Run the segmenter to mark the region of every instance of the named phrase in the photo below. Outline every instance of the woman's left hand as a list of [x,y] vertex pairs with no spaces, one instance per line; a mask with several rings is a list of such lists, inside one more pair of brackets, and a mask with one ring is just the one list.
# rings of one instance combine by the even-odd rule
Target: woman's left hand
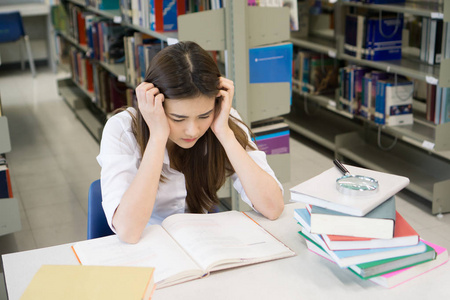
[[216,97],[222,97],[222,100],[216,105],[220,105],[220,109],[219,113],[215,117],[213,123],[211,124],[211,128],[214,133],[219,140],[226,137],[229,133],[233,133],[232,132],[228,124],[229,115],[231,110],[234,93],[234,82],[224,77],[220,77],[219,88],[219,92]]

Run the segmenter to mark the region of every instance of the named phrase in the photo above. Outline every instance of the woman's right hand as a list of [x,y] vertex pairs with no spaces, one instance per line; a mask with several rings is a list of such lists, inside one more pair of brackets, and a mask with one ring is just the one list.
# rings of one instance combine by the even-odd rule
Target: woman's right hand
[[136,91],[137,100],[139,109],[146,123],[150,130],[150,135],[152,139],[157,138],[167,141],[170,131],[169,123],[162,104],[164,101],[164,95],[151,83],[143,82],[137,86]]

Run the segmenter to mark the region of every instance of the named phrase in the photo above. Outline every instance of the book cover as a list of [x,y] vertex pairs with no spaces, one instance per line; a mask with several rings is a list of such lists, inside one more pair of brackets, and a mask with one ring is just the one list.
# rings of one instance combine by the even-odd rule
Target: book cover
[[414,245],[419,242],[419,235],[407,221],[396,211],[396,219],[393,238],[389,239],[384,239],[364,238],[339,235],[331,235],[323,234],[322,237],[330,250],[344,250],[357,249],[382,248]]
[[371,54],[372,52],[371,60],[375,61],[394,60],[401,59],[402,55],[402,41],[403,19],[403,14],[398,14],[395,16],[383,16],[382,20],[378,17],[372,18],[372,26],[374,30],[372,35],[371,48]]
[[362,217],[353,216],[313,205],[313,206],[306,205],[311,208],[310,212],[311,218],[311,232],[317,234],[328,234],[361,237],[385,239],[391,239],[394,235],[394,230],[396,215],[395,196],[393,196]]
[[444,264],[448,261],[448,253],[447,249],[427,241],[422,241],[432,247],[433,247],[437,254],[435,259],[421,264],[404,269],[399,270],[376,277],[370,278],[371,281],[387,288],[392,288],[410,280],[426,273],[431,270],[436,268]]
[[155,269],[151,267],[131,267],[91,266],[69,265],[42,265],[34,276],[21,298],[22,300],[33,299],[59,300],[62,299],[106,299],[110,300],[129,299],[151,299],[155,287],[153,274]]
[[[385,119],[381,123],[389,126],[404,125],[413,123],[413,112],[412,110],[414,85],[412,81],[406,80],[407,79],[398,78],[396,83],[391,80],[385,83],[384,91],[384,113]],[[380,110],[383,111],[383,102],[380,105]]]
[[342,268],[348,267],[354,265],[390,258],[421,253],[426,250],[426,246],[422,241],[415,245],[398,247],[384,248],[357,249],[347,250],[342,250],[334,251],[329,249],[321,236],[310,232],[310,219],[309,214],[306,209],[295,209],[296,220],[300,220],[300,224],[303,228],[302,233],[306,235],[323,248],[332,259],[335,262]]
[[184,1],[168,0],[150,0],[150,5],[152,13],[150,13],[154,15],[154,19],[150,18],[150,29],[156,31],[177,31],[177,19],[178,13],[182,12],[183,9],[181,5],[179,9],[177,7],[177,2],[182,2]]
[[351,174],[371,177],[378,180],[379,186],[377,192],[366,195],[362,195],[348,196],[341,193],[336,189],[336,179],[340,178],[342,175],[336,167],[332,167],[318,175],[295,186],[290,189],[291,199],[296,202],[301,202],[326,208],[356,216],[363,216],[401,190],[409,184],[409,178],[402,176],[386,173],[348,165],[345,165]]
[[272,124],[251,129],[255,135],[255,140],[257,145],[260,150],[264,151],[267,155],[276,154],[282,154],[290,152],[289,143],[290,132],[289,127],[286,123],[282,123]]
[[293,49],[293,43],[282,43],[273,45],[254,48],[249,48],[249,74],[250,84],[256,83],[288,82],[292,84],[292,71]]
[[323,57],[323,55],[312,55],[310,62],[310,77],[309,81],[313,88],[312,93],[315,94],[320,94],[333,93],[338,86],[338,65],[337,61],[331,58],[327,57]]

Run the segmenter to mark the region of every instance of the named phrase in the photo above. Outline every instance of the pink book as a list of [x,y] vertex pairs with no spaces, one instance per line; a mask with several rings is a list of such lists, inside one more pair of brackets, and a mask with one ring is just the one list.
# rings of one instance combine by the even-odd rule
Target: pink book
[[436,253],[436,257],[434,260],[420,264],[407,268],[399,270],[376,277],[370,278],[369,280],[375,283],[388,288],[392,288],[410,280],[425,273],[442,265],[448,261],[448,253],[447,249],[439,246],[427,241],[420,239],[425,243],[435,249]]

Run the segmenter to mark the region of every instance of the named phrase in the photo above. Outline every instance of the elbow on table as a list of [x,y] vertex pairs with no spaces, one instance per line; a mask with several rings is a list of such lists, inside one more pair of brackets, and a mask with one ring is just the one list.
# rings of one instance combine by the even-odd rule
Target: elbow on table
[[135,230],[128,230],[125,228],[117,228],[116,226],[116,233],[120,240],[125,243],[130,244],[135,244],[139,242],[141,238],[142,232],[140,232],[140,233]]
[[284,202],[282,196],[281,199],[272,202],[263,213],[264,216],[270,220],[276,220],[282,213],[284,209]]

